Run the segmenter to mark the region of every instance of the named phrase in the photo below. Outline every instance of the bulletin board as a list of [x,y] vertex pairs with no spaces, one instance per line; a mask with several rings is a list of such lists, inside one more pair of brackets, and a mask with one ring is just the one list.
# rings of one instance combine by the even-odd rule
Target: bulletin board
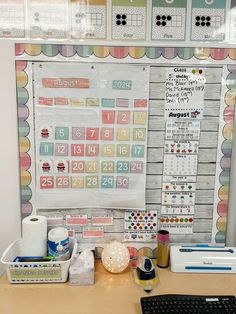
[[[21,176],[22,216],[28,216],[32,211],[48,216],[48,227],[65,226],[76,235],[81,247],[96,247],[98,253],[105,243],[113,239],[124,241],[133,253],[141,252],[153,257],[156,253],[156,230],[161,227],[170,230],[171,241],[177,243],[196,243],[225,242],[228,203],[235,96],[235,68],[236,50],[219,48],[179,48],[96,46],[52,44],[32,44],[20,43],[15,45],[16,57],[17,91]],[[73,177],[72,167],[67,165],[67,156],[60,156],[61,165],[55,164],[54,157],[39,156],[41,142],[45,143],[49,140],[40,138],[38,131],[42,125],[49,129],[45,132],[53,145],[69,141],[69,149],[80,140],[76,137],[85,136],[85,144],[90,144],[89,135],[90,125],[85,125],[85,129],[71,130],[78,125],[68,125],[66,115],[73,109],[85,113],[89,106],[93,113],[91,118],[98,113],[99,145],[103,145],[102,128],[110,128],[111,124],[106,124],[107,115],[101,112],[115,112],[114,128],[114,139],[112,144],[119,145],[125,135],[124,145],[129,145],[130,156],[121,157],[122,166],[118,165],[119,157],[106,157],[104,161],[114,161],[110,165],[111,173],[104,174],[99,162],[97,177],[115,177],[105,182],[111,186],[106,190],[117,190],[117,177],[128,177],[130,182],[135,178],[139,178],[140,191],[145,191],[144,204],[139,200],[137,205],[129,194],[130,190],[126,187],[118,190],[121,194],[120,203],[114,206],[107,204],[98,206],[88,197],[90,203],[87,207],[78,196],[78,206],[63,198],[54,206],[51,200],[56,198],[58,181],[53,181],[54,189],[40,189],[40,176],[45,176],[39,171],[42,159],[50,159],[53,163],[44,166],[57,170],[48,176],[58,176],[58,165],[67,171],[66,177]],[[46,85],[53,84],[56,71],[61,74],[60,67],[69,71],[79,67],[84,75],[75,78],[86,79],[86,73],[97,70],[96,78],[100,75],[107,78],[100,80],[115,87],[109,95],[103,98],[101,91],[73,100],[77,104],[71,109],[71,95],[55,94],[57,105],[44,108],[36,102],[40,99],[40,79],[47,77]],[[62,178],[63,190],[62,195],[70,195],[72,185],[68,188],[68,181]],[[124,102],[120,107],[111,99],[120,99],[120,94],[122,99],[129,99],[130,107],[125,107]],[[141,156],[132,155],[132,145],[142,145]],[[53,112],[51,120],[43,121],[42,109]],[[86,172],[86,157],[79,168],[83,177],[92,175]],[[63,117],[58,125],[54,110],[60,108]],[[127,76],[117,78],[117,74],[123,67],[127,69]],[[43,102],[51,101],[51,89],[44,94]],[[178,96],[181,104],[176,110],[174,102]],[[112,68],[114,77],[104,75]],[[76,84],[88,84],[88,81],[78,80]],[[96,106],[97,99],[90,99],[86,102],[87,98],[99,98],[99,106]],[[117,130],[121,128],[126,130],[123,135]],[[131,87],[137,86],[136,91],[132,94]],[[92,156],[89,160],[95,161],[98,156]],[[145,86],[140,94],[139,85]],[[73,78],[71,71],[66,79]],[[73,116],[72,121],[78,121],[75,114]],[[93,129],[92,133],[96,135],[97,129]],[[50,199],[46,194],[55,195]],[[92,167],[96,169],[97,164],[93,163]],[[45,71],[43,76],[38,70]],[[130,202],[127,207],[127,195]],[[55,138],[50,138],[50,131]],[[196,78],[192,83],[190,77]],[[131,162],[135,170],[133,174]],[[100,179],[99,191],[102,184]]]

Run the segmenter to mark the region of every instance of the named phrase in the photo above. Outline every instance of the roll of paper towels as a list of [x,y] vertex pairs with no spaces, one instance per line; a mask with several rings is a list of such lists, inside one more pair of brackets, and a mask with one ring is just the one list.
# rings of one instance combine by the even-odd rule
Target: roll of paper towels
[[24,256],[46,256],[47,254],[47,221],[45,216],[33,215],[31,215],[23,219],[22,224],[22,233],[23,243],[22,252]]

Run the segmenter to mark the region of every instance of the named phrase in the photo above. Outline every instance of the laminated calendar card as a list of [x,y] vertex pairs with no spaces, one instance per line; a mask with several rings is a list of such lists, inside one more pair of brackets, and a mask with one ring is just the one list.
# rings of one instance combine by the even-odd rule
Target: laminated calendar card
[[145,205],[146,157],[149,83],[149,67],[138,65],[124,65],[86,64],[35,62],[32,67],[34,79],[33,83],[35,122],[35,169],[36,203],[39,208],[88,207],[121,208],[135,208]]
[[5,38],[24,38],[25,36],[25,0],[0,0],[0,37]]
[[72,38],[85,38],[102,39],[106,39],[106,17],[107,13],[106,8],[106,0],[71,0],[71,34]]
[[66,39],[68,32],[68,2],[65,0],[49,1],[51,0],[30,0],[28,6],[29,33],[31,38],[43,38],[48,39],[46,38],[59,39]]

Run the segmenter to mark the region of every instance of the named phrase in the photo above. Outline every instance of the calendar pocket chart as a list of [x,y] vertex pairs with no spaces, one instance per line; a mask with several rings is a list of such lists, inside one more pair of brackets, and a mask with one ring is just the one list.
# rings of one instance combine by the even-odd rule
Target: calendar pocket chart
[[149,68],[145,66],[97,65],[86,64],[74,65],[67,64],[65,69],[63,64],[53,64],[38,62],[33,65],[34,76],[35,134],[37,203],[42,207],[46,206],[95,207],[136,207],[145,203],[146,159],[148,108],[148,90]]

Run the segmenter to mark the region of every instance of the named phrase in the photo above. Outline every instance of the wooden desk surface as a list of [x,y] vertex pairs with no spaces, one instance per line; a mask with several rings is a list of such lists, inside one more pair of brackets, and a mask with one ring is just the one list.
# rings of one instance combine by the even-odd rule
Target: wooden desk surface
[[71,286],[67,283],[46,284],[9,284],[5,274],[0,279],[0,314],[40,314],[44,313],[57,314],[122,314],[141,314],[140,297],[150,295],[154,295],[170,293],[195,294],[225,294],[236,295],[236,274],[193,274],[173,273],[168,269],[161,269],[157,268],[158,275],[160,282],[149,295],[135,284],[130,269],[120,274],[112,274],[106,271],[101,264],[101,260],[96,262],[95,283],[93,286]]

